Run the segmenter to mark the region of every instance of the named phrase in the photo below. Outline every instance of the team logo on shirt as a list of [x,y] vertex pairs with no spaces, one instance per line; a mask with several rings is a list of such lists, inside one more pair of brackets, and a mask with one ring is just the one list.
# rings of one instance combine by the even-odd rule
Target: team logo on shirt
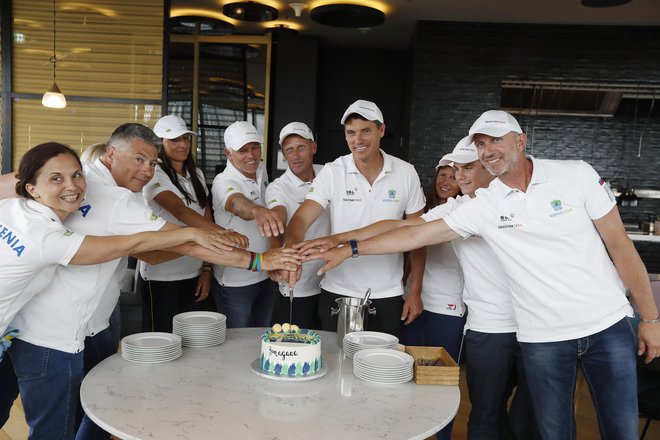
[[346,197],[342,199],[345,202],[361,202],[361,198],[358,198],[354,197],[358,192],[358,188],[356,187],[353,189],[346,189]]
[[396,193],[398,192],[394,189],[389,189],[388,192],[388,198],[382,200],[385,202],[399,202],[400,200],[396,198]]
[[353,196],[357,193],[358,189],[357,187],[353,189],[346,189],[346,196]]
[[509,214],[505,215],[500,215],[500,220],[501,224],[497,226],[498,229],[521,228],[523,225],[520,223],[513,223],[514,220],[513,220],[515,216],[513,212]]
[[69,236],[73,235],[73,232],[69,230],[67,230],[62,234],[65,236]]
[[[81,205],[78,209],[78,211],[80,211],[83,217],[84,218],[85,218],[91,209],[91,205],[90,204],[81,204]],[[83,203],[85,202],[85,199],[83,199]]]
[[562,203],[560,200],[556,199],[550,202],[550,204],[554,212],[550,214],[550,217],[556,217],[556,216],[571,212],[573,208],[563,208]]
[[225,191],[225,193],[228,193],[235,190],[235,188],[230,186],[231,187],[228,187]]
[[457,309],[457,305],[455,304],[447,304],[446,310],[447,308],[447,310],[451,310],[453,311]]
[[150,217],[150,221],[155,221],[159,219],[159,216],[152,212]]

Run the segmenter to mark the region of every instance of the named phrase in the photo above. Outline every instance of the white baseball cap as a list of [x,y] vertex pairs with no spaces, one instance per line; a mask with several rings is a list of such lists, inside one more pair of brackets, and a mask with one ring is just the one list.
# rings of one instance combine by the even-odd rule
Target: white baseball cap
[[312,132],[310,128],[305,124],[301,122],[291,122],[283,127],[279,135],[279,145],[281,146],[286,137],[293,134],[297,135],[305,139],[309,140],[314,141],[314,137]]
[[500,110],[491,110],[483,113],[473,124],[469,130],[470,143],[473,139],[473,135],[478,133],[496,137],[501,137],[512,131],[521,134],[523,131],[515,118],[508,113]]
[[244,121],[238,121],[231,124],[224,132],[224,142],[226,147],[237,152],[245,145],[249,143],[256,142],[261,144],[261,138],[258,133],[256,128],[251,123]]
[[465,164],[479,160],[477,150],[475,145],[472,141],[470,136],[466,136],[459,141],[452,152],[443,156],[436,167],[436,171],[440,166],[450,166],[454,163]]
[[188,129],[184,120],[180,117],[176,115],[167,115],[160,118],[156,123],[153,130],[158,137],[166,139],[175,139],[182,135],[187,134],[195,135],[198,134]]
[[376,104],[372,102],[364,100],[357,100],[352,104],[348,107],[344,113],[340,123],[344,124],[347,118],[352,114],[358,114],[363,117],[367,120],[372,121],[377,121],[384,124],[384,119],[382,113]]

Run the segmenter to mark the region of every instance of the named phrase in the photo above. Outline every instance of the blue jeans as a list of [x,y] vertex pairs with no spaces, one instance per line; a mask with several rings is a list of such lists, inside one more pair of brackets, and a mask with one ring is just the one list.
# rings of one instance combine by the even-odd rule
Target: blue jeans
[[73,439],[75,418],[79,400],[79,396],[83,367],[83,352],[72,354],[31,344],[19,339],[14,341],[9,353],[17,376],[22,401],[25,413],[26,421],[30,428],[29,439]]
[[[539,437],[535,431],[534,414],[524,372],[521,351],[515,333],[486,333],[468,330],[464,339],[464,358],[466,366],[466,376],[471,408],[468,423],[468,440],[488,440],[507,439],[530,440]],[[508,411],[507,405],[514,388],[517,389]]]
[[0,363],[0,428],[5,424],[9,417],[12,406],[19,393],[17,378],[14,371],[13,364],[6,352],[4,357]]
[[[88,336],[85,340],[84,361],[84,373],[85,375],[100,362],[116,353],[118,348],[118,343],[116,342],[114,329],[111,326],[93,336]],[[86,414],[85,415],[81,405],[78,406],[77,425],[76,440],[99,439],[109,439],[111,435],[95,424]]]
[[521,343],[526,375],[542,440],[572,440],[576,438],[576,429],[574,417],[574,398],[577,368],[581,368],[592,397],[598,418],[602,439],[635,440],[638,434],[638,413],[635,342],[632,326],[628,319],[624,318],[607,329],[587,337],[566,341],[542,343]]
[[227,317],[227,328],[252,327],[270,327],[274,299],[276,294],[279,295],[276,284],[269,279],[248,286],[234,287],[221,286],[221,302],[224,306],[224,313]]

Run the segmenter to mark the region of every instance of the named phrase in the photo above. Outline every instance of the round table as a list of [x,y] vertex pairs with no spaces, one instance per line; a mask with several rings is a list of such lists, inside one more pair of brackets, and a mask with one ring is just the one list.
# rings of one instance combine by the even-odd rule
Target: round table
[[259,356],[262,328],[227,329],[226,341],[218,346],[207,348],[184,348],[182,357],[173,361],[156,364],[142,364],[125,361],[119,353],[105,360],[90,371],[84,379],[81,390],[82,406],[93,421],[110,433],[123,439],[206,439],[215,438],[258,439],[323,439],[342,440],[376,438],[387,439],[423,439],[445,426],[456,414],[460,400],[459,386],[417,385],[413,382],[395,385],[382,385],[361,380],[353,375],[352,359],[343,357],[334,332],[320,332],[322,340],[322,356],[328,373],[314,380],[296,381],[279,381],[257,376],[250,365]]

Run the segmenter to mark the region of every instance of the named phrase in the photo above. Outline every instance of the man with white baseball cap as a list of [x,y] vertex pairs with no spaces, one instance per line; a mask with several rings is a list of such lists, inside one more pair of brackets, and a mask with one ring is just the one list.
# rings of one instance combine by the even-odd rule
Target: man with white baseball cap
[[[481,239],[473,237],[465,240],[457,240],[451,243],[460,263],[462,275],[462,299],[468,308],[462,352],[466,365],[466,376],[471,407],[468,425],[468,438],[472,440],[500,438],[498,433],[507,433],[517,439],[534,439],[534,418],[524,375],[519,344],[516,339],[516,327],[508,281],[503,269],[490,247]],[[405,226],[421,225],[441,218],[474,198],[477,189],[487,187],[494,178],[480,163],[475,145],[470,140],[469,136],[459,141],[452,152],[444,155],[437,166],[452,166],[463,195],[448,199],[446,203],[437,206],[421,216],[403,220],[385,220],[357,230],[345,232],[331,237],[308,242],[302,251],[321,245],[328,248],[351,237],[357,240],[364,240],[390,230]],[[425,271],[423,293],[427,291],[426,286],[430,280],[434,285],[442,281],[434,279],[434,274]],[[450,438],[451,424],[438,433],[438,438]],[[507,404],[515,386],[517,390],[508,411]],[[427,295],[422,297],[426,307]],[[427,261],[430,252],[427,248]]]
[[[315,220],[329,207],[330,212],[331,232],[337,233],[358,228],[383,219],[400,219],[422,215],[425,202],[418,175],[413,166],[380,150],[380,143],[385,131],[384,117],[375,102],[357,100],[347,108],[340,121],[344,128],[345,137],[351,154],[345,155],[326,165],[316,177],[305,201],[296,212],[287,227],[285,243],[290,246],[303,240],[306,232]],[[319,312],[323,329],[333,331],[337,330],[337,318],[331,316],[330,309],[336,306],[335,300],[347,297],[362,298],[367,290],[371,289],[371,300],[377,311],[376,315],[368,317],[367,328],[400,336],[401,321],[412,322],[423,310],[420,297],[424,250],[411,252],[413,288],[405,302],[402,297],[403,254],[366,258],[327,275],[322,282],[322,292],[319,301]],[[346,245],[357,253],[354,240],[349,239]]]
[[[281,220],[285,225],[290,220],[309,192],[314,178],[324,166],[313,164],[313,157],[317,149],[313,134],[307,125],[301,122],[291,122],[283,127],[278,138],[282,153],[289,166],[283,175],[273,181],[266,190],[267,205]],[[293,294],[293,310],[294,322],[302,328],[320,328],[320,319],[318,315],[318,302],[321,289],[320,285],[321,277],[316,273],[321,265],[319,261],[305,263],[301,279],[295,284],[295,293],[289,291],[287,274],[279,272],[271,272],[271,278],[279,283],[280,294],[275,301],[273,322],[289,322],[290,302],[289,295]],[[314,238],[327,235],[330,231],[329,213],[326,211],[312,224],[305,234],[305,238]],[[283,235],[271,236],[271,247],[281,247],[283,243]]]
[[[265,189],[268,184],[268,178],[265,165],[261,161],[261,137],[253,125],[245,121],[236,121],[227,128],[224,133],[225,151],[227,158],[227,168],[215,177],[212,186],[213,203],[215,223],[224,228],[233,230],[249,237],[249,250],[259,253],[269,250],[269,237],[284,233],[284,224],[281,219],[266,207]],[[270,280],[267,273],[256,271],[252,272],[239,269],[214,265],[213,271],[220,288],[214,287],[214,293],[219,310],[227,315],[227,326],[231,328],[239,327],[270,326],[274,298],[276,294],[275,284]]]
[[[575,437],[573,402],[577,368],[581,368],[594,400],[603,438],[636,439],[638,428],[636,369],[634,333],[628,319],[633,313],[626,296],[626,288],[638,306],[641,316],[638,331],[638,355],[644,355],[647,363],[660,356],[660,319],[645,268],[623,226],[614,197],[605,182],[590,165],[582,161],[543,160],[525,156],[526,138],[513,117],[501,111],[490,111],[483,114],[470,129],[470,137],[476,145],[481,163],[496,179],[485,189],[478,190],[475,198],[441,219],[414,227],[397,229],[359,243],[360,255],[369,255],[403,251],[425,245],[478,235],[487,242],[501,263],[509,281],[524,365],[541,438],[553,439],[571,439]],[[340,247],[321,256],[329,262],[321,271],[335,266],[351,254]]]

